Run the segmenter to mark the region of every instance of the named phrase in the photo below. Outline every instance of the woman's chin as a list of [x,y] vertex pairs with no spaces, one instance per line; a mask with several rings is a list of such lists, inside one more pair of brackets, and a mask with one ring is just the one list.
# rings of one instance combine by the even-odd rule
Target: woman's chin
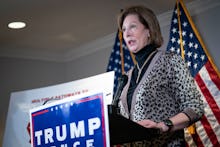
[[138,50],[135,48],[129,48],[129,51],[133,53],[136,53]]

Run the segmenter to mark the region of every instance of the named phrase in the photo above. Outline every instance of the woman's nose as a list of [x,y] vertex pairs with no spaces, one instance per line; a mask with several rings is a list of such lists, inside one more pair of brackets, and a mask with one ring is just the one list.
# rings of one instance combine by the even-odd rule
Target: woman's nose
[[125,32],[124,30],[124,35],[125,37],[129,37],[131,34],[131,32],[128,28]]

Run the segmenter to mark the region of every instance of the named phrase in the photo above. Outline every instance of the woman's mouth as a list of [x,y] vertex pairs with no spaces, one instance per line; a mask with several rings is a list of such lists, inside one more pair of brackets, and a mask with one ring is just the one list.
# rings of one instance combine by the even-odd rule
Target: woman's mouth
[[129,46],[133,46],[135,44],[135,40],[129,40],[128,43]]

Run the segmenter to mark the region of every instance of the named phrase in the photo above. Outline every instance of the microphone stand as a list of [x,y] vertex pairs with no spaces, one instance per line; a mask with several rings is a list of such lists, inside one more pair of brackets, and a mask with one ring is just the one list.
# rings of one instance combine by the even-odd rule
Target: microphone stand
[[112,102],[111,109],[109,105],[109,109],[110,113],[119,114],[120,114],[120,110],[119,109],[118,104],[122,91],[124,87],[127,83],[128,79],[128,76],[127,75],[123,75],[119,78],[118,82],[118,86]]

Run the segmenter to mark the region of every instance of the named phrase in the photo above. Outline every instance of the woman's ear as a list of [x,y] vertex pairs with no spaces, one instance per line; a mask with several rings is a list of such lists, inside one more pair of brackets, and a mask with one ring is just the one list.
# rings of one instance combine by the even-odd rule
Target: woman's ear
[[147,30],[147,35],[148,39],[150,36],[150,32],[151,31]]

